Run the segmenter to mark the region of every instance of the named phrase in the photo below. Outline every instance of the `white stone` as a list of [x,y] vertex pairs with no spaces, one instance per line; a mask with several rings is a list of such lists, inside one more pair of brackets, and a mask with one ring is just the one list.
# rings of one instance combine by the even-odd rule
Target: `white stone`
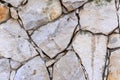
[[117,50],[112,52],[110,58],[109,71],[108,80],[120,80],[120,49]]
[[18,19],[18,14],[15,8],[11,7],[10,10],[11,17],[14,19]]
[[107,37],[103,35],[92,35],[91,33],[87,32],[79,32],[75,37],[75,39],[74,39],[72,44],[75,51],[79,56],[81,59],[82,63],[85,68],[88,75],[88,79],[91,80],[102,80],[102,76],[104,71],[105,63],[106,52],[108,51],[106,51],[107,45]]
[[116,1],[112,0],[109,2],[106,1],[108,0],[98,0],[100,1],[96,0],[99,2],[94,1],[87,3],[84,5],[83,10],[80,10],[79,17],[80,15],[80,20],[81,28],[82,30],[86,30],[90,31],[94,33],[102,33],[107,35],[111,33],[112,32],[114,32],[112,31],[118,27],[117,11],[115,6],[115,2]]
[[113,34],[109,36],[109,40],[108,47],[111,48],[116,48],[120,47],[120,34]]
[[10,80],[14,80],[14,78],[16,73],[17,72],[13,70],[12,72],[11,70],[10,79]]
[[63,5],[65,6],[68,11],[70,11],[74,10],[79,7],[81,6],[86,2],[88,1],[86,0],[61,0]]
[[69,43],[72,37],[74,30],[76,27],[78,23],[77,21],[77,17],[76,17],[75,13],[74,13],[67,15],[54,22],[49,23],[46,25],[41,27],[33,33],[32,38],[35,43],[51,58],[55,57],[57,54],[65,49]]
[[48,74],[47,70],[44,63],[38,55],[37,57],[36,57],[29,61],[24,65],[20,68],[18,70],[15,76],[14,80],[50,80]]
[[56,63],[55,64],[53,67],[54,67],[53,70],[54,68],[53,73],[53,80],[86,80],[84,74],[83,69],[82,71],[82,67],[80,63],[80,62],[74,52],[70,51],[68,52],[66,52],[68,53],[64,56]]
[[10,74],[10,67],[9,60],[7,59],[2,58],[1,60],[0,58],[0,80],[9,80]]
[[23,22],[25,29],[28,30],[35,28],[36,28],[49,22],[50,21],[52,21],[59,17],[62,13],[62,10],[61,5],[59,1],[60,0],[34,0],[36,1],[32,0],[29,0],[27,4],[18,10],[19,15]]
[[4,1],[11,4],[12,6],[17,7],[21,5],[19,4],[23,3],[21,2],[25,0],[2,0]]
[[12,69],[18,69],[21,65],[21,63],[13,60],[10,60],[10,64]]
[[53,59],[51,60],[50,60],[46,62],[46,66],[48,67],[55,63],[57,61]]
[[38,54],[35,50],[33,46],[31,45],[27,39],[27,36],[24,30],[20,28],[19,24],[15,21],[9,20],[11,21],[9,21],[6,23],[0,25],[0,56],[2,56],[8,58],[12,58],[14,60],[21,62],[29,59]]

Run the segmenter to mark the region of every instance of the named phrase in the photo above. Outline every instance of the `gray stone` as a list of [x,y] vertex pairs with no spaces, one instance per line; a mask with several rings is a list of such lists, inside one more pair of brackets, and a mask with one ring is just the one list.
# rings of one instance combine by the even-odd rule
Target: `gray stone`
[[56,63],[55,64],[53,67],[54,67],[53,70],[54,68],[53,73],[53,80],[86,80],[85,77],[82,67],[79,60],[73,51],[68,51],[70,52],[66,52],[68,53],[64,56]]
[[48,74],[47,70],[44,63],[38,55],[37,57],[36,57],[29,61],[24,65],[20,68],[18,70],[15,76],[14,80],[50,80]]
[[32,38],[35,43],[51,58],[55,57],[57,54],[65,49],[69,43],[72,37],[75,27],[76,28],[78,21],[77,23],[77,18],[75,14],[73,13],[68,15],[67,15],[54,22],[49,23],[46,25],[41,27],[33,33]]

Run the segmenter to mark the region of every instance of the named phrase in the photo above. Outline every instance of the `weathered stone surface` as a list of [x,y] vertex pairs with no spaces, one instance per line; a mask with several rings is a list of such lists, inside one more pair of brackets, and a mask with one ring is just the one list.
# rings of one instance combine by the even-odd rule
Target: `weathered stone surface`
[[7,59],[2,58],[1,60],[0,58],[0,80],[9,80],[10,74],[10,67],[9,60]]
[[65,6],[68,11],[70,11],[74,10],[79,7],[81,6],[86,2],[88,1],[86,0],[61,0],[63,5]]
[[14,80],[14,78],[16,73],[17,72],[13,70],[12,72],[11,70],[10,79],[10,80]]
[[15,8],[11,7],[10,10],[11,17],[14,19],[18,19],[18,14]]
[[76,29],[77,23],[77,18],[75,14],[73,13],[68,15],[67,15],[54,22],[49,23],[46,25],[41,27],[37,30],[36,30],[32,36],[32,38],[37,45],[51,58],[52,58],[60,52],[64,50],[66,48],[70,41],[73,34],[75,27]]
[[88,30],[94,33],[102,33],[107,35],[111,33],[114,29],[118,27],[117,15],[116,13],[115,2],[116,1],[112,0],[109,2],[106,0],[101,0],[97,1],[99,0],[95,1],[95,0],[94,1],[87,3],[84,5],[83,10],[81,10],[79,14],[80,18],[81,29],[84,30]]
[[12,69],[16,69],[20,67],[21,65],[21,63],[13,60],[10,60],[10,64]]
[[120,47],[120,34],[113,34],[109,36],[109,40],[108,47],[111,48],[116,48]]
[[83,70],[82,71],[82,67],[80,63],[80,62],[74,52],[70,51],[64,56],[56,63],[55,64],[53,70],[54,68],[53,73],[53,80],[85,80],[85,76]]
[[29,61],[19,69],[18,70],[15,76],[15,79],[13,80],[50,80],[48,74],[46,67],[45,69],[45,64],[44,63],[38,55],[37,57],[36,57]]
[[5,21],[9,18],[9,8],[5,5],[1,3],[0,4],[0,23],[4,22]]
[[106,54],[107,50],[106,52],[107,42],[107,37],[102,35],[92,35],[91,33],[87,32],[81,32],[77,34],[73,42],[73,47],[74,49],[80,57],[83,65],[85,68],[87,72],[89,80],[102,80],[102,77],[105,65],[105,60]]
[[117,50],[111,53],[110,59],[109,70],[110,71],[108,76],[108,80],[120,80],[120,49],[118,50]]
[[59,0],[39,0],[33,1],[35,0],[29,0],[27,4],[20,9],[19,9],[18,13],[19,11],[19,16],[20,16],[23,22],[25,29],[27,30],[38,27],[49,22],[50,21],[52,21],[60,16],[62,12],[61,4],[60,4]]
[[0,27],[0,56],[2,56],[8,58],[12,58],[14,60],[21,62],[27,60],[32,57],[36,55],[37,55],[37,53],[33,47],[28,41],[27,38],[28,40],[28,38],[25,32],[21,27],[20,29],[20,26],[16,20],[11,20],[7,21],[7,23],[1,24]]
[[2,0],[4,1],[11,4],[12,6],[17,7],[21,5],[19,4],[23,3],[21,2],[25,0]]

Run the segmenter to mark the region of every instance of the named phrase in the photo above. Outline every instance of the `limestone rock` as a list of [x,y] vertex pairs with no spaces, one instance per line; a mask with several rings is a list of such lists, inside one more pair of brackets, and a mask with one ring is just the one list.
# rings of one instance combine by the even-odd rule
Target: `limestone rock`
[[0,23],[4,22],[4,21],[8,20],[9,16],[9,8],[5,5],[1,3],[0,4]]
[[12,6],[17,7],[21,5],[19,4],[23,3],[21,2],[25,0],[2,0],[4,1],[11,4]]
[[10,64],[12,69],[16,69],[20,67],[21,65],[21,63],[13,60],[10,60]]
[[8,58],[12,58],[13,60],[21,62],[27,60],[32,57],[38,54],[33,47],[29,42],[27,39],[27,36],[24,30],[20,28],[20,25],[16,22],[18,21],[10,20],[8,21],[6,22],[8,23],[1,24],[0,27],[0,56],[2,56]]
[[51,58],[52,58],[60,52],[64,50],[66,48],[70,41],[73,34],[75,27],[76,29],[77,22],[77,18],[75,14],[73,13],[68,15],[67,15],[54,22],[49,23],[46,25],[41,27],[33,33],[32,38],[35,43],[38,44],[39,47]]
[[53,70],[54,68],[53,73],[53,80],[87,80],[85,78],[84,71],[83,73],[82,67],[79,60],[78,59],[74,52],[70,51],[68,52],[66,52],[68,53],[64,56],[56,63],[55,64],[53,67],[54,67]]
[[88,1],[86,0],[61,0],[63,5],[65,6],[68,11],[70,11],[74,10],[79,7],[81,6],[86,2]]
[[50,21],[52,21],[59,17],[61,15],[62,11],[61,5],[59,1],[60,0],[39,0],[33,1],[35,0],[29,0],[27,4],[18,10],[19,14],[19,15],[21,18],[23,22],[25,29],[28,30],[38,27],[47,23]]
[[14,80],[14,78],[16,73],[17,72],[13,70],[12,72],[11,70],[10,79],[10,80]]
[[7,59],[2,58],[1,60],[0,58],[0,80],[9,80],[10,74],[10,67],[9,60]]
[[120,34],[113,34],[109,36],[109,40],[108,47],[111,48],[116,48],[120,47]]
[[107,37],[102,35],[92,35],[91,33],[87,32],[79,32],[75,37],[75,39],[74,39],[72,44],[74,49],[81,59],[82,63],[85,68],[88,75],[89,80],[102,80],[102,77],[105,65],[105,62],[106,58],[105,60],[106,55],[107,41]]
[[113,0],[112,0],[109,2],[106,0],[92,0],[94,1],[85,4],[83,8],[83,10],[81,10],[79,14],[80,18],[81,29],[83,30],[87,30],[92,32],[95,33],[102,33],[107,35],[111,33],[112,31],[118,27],[117,14],[115,13],[117,13],[115,5],[115,1]]
[[11,17],[14,19],[18,19],[18,14],[15,8],[11,7],[10,9]]
[[110,71],[108,76],[108,80],[120,80],[120,49],[118,50],[117,50],[111,53],[110,59],[109,70]]
[[24,65],[20,68],[18,70],[15,76],[14,80],[50,80],[48,74],[46,67],[45,69],[45,64],[44,63],[38,55],[37,57],[36,57],[29,61]]

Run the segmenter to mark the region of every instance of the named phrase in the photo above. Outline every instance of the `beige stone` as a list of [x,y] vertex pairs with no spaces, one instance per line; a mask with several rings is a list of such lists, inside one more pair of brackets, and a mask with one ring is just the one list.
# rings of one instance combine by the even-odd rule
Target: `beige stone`
[[14,19],[18,19],[18,14],[15,8],[11,7],[10,10],[11,17]]

